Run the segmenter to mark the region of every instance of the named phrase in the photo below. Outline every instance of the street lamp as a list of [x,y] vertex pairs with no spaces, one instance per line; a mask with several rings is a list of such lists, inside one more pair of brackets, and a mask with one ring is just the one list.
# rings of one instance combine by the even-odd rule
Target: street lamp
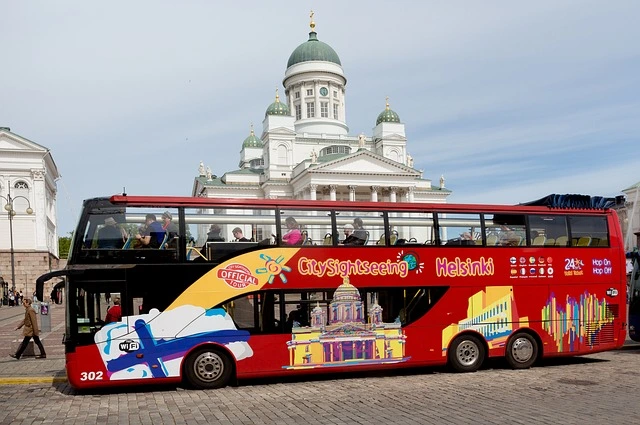
[[15,292],[15,262],[14,255],[13,232],[13,228],[12,224],[13,218],[16,214],[14,207],[14,200],[22,198],[27,202],[28,206],[26,213],[30,215],[33,213],[33,209],[30,207],[30,203],[29,199],[24,196],[19,195],[19,196],[12,197],[10,191],[10,187],[9,182],[7,184],[8,192],[6,197],[1,195],[0,196],[2,198],[7,202],[4,208],[7,212],[8,217],[9,221],[10,235],[10,255],[11,261],[12,287],[12,291]]

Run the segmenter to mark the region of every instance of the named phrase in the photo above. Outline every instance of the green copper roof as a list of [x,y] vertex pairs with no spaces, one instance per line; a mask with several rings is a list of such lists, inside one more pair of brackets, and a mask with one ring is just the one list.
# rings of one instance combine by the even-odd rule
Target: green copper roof
[[308,61],[323,61],[335,63],[341,66],[341,62],[335,50],[325,43],[318,40],[316,31],[311,31],[309,34],[309,38],[307,42],[303,43],[296,48],[291,55],[288,61],[287,68],[295,64]]
[[253,129],[252,129],[249,136],[244,140],[243,144],[243,148],[262,148],[263,145],[261,140],[255,136]]
[[276,95],[276,101],[270,105],[265,112],[265,116],[270,115],[282,115],[291,116],[290,111],[288,105],[279,101],[279,95]]
[[391,122],[400,123],[400,118],[398,114],[389,108],[389,103],[387,102],[385,110],[379,114],[376,121],[376,125],[380,124],[382,122]]

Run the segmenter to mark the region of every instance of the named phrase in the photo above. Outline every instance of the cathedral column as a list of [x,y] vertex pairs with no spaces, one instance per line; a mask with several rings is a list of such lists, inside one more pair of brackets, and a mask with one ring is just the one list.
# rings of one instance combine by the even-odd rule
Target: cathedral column
[[389,188],[390,192],[390,202],[394,203],[397,202],[396,194],[397,194],[398,187],[395,187],[393,186]]
[[370,187],[371,191],[371,202],[377,202],[378,200],[378,192],[380,189],[380,187],[378,186],[372,186]]
[[31,177],[33,181],[32,189],[32,193],[25,193],[26,197],[30,199],[30,205],[36,213],[35,218],[28,216],[29,223],[35,222],[34,231],[36,249],[41,250],[46,250],[53,253],[55,250],[48,246],[49,242],[47,239],[47,231],[48,227],[47,220],[46,192],[45,175],[45,169],[30,169]]
[[414,198],[415,186],[410,186],[408,189],[408,202],[412,203],[414,202]]
[[335,185],[330,185],[329,188],[330,200],[332,201],[336,201],[336,192],[337,186]]
[[349,185],[348,187],[349,191],[349,201],[355,201],[356,196],[356,190],[357,186],[353,185]]
[[318,184],[311,184],[309,185],[310,195],[310,200],[316,200],[317,198],[317,194],[316,192]]

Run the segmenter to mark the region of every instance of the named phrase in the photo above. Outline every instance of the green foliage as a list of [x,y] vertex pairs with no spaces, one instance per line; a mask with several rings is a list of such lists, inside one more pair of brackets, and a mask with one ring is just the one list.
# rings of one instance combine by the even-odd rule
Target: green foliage
[[69,254],[70,246],[72,238],[72,234],[73,233],[69,232],[69,236],[59,237],[58,241],[59,247],[59,257],[62,259],[67,259]]

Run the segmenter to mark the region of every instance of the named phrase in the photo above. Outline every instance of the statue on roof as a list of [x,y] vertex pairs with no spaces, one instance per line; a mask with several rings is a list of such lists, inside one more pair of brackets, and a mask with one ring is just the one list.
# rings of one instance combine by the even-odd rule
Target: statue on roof
[[203,162],[204,161],[200,161],[199,168],[198,167],[199,172],[199,176],[205,176],[205,168]]
[[407,166],[413,168],[414,164],[414,161],[412,156],[411,155],[407,155]]
[[211,167],[207,167],[206,172],[206,176],[208,181],[211,180],[212,180],[212,172],[210,168]]
[[313,149],[310,154],[312,164],[316,164],[317,162],[318,156],[315,150],[316,149]]
[[365,135],[361,133],[358,137],[359,144],[359,148],[363,148],[365,147],[365,143],[366,139]]
[[443,175],[441,175],[440,180],[440,187],[441,189],[445,187],[445,179]]

